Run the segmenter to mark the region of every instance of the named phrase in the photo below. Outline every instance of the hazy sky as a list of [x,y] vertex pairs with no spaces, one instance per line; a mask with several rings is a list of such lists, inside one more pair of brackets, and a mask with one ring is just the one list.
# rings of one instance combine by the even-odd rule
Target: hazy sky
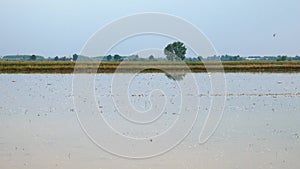
[[[93,0],[0,0],[0,55],[13,54],[38,54],[46,56],[65,55],[69,56],[75,53],[79,53],[81,49],[90,36],[100,28],[106,24],[121,17],[142,12],[161,12],[170,14],[181,17],[197,26],[211,41],[220,54],[261,55],[276,55],[281,54],[296,55],[300,55],[300,0],[204,0],[154,0],[149,1],[133,0],[111,0],[107,1]],[[115,52],[127,54],[132,52],[128,46]],[[273,39],[274,33],[278,35]]]

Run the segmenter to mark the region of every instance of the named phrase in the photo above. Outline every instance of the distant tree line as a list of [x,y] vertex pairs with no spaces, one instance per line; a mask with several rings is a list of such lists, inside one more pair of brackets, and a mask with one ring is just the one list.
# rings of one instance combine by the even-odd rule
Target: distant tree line
[[103,61],[110,62],[133,61],[167,61],[172,62],[183,61],[187,62],[216,61],[256,61],[300,61],[300,56],[290,57],[285,55],[273,56],[252,56],[242,57],[238,55],[229,55],[211,56],[205,57],[201,56],[193,57],[186,57],[187,49],[183,42],[177,41],[167,45],[163,50],[165,56],[161,56],[157,57],[158,56],[151,55],[145,58],[140,58],[138,54],[127,56],[122,56],[118,54],[103,56],[94,57],[90,57],[74,54],[68,57],[63,55],[62,57],[58,56],[45,58],[42,56],[34,55],[12,55],[0,57],[0,61],[58,61],[98,61],[96,62]]
[[[153,55],[148,56],[148,58],[141,58],[137,55],[123,56],[119,55],[119,54],[95,57],[91,58],[75,54],[71,57],[63,56],[62,57],[58,56],[45,58],[43,56],[33,55],[13,55],[0,57],[0,61],[77,61],[80,57],[80,61],[104,61],[109,62],[132,61],[178,61],[182,60],[174,54],[172,54],[167,51],[166,53],[168,53],[167,57],[157,57]],[[275,56],[254,56],[242,57],[238,55],[236,56],[224,55],[220,55],[222,56],[214,56],[204,57],[200,56],[196,57],[184,57],[183,61],[189,62],[210,61],[300,61],[300,56],[291,57],[283,55]]]

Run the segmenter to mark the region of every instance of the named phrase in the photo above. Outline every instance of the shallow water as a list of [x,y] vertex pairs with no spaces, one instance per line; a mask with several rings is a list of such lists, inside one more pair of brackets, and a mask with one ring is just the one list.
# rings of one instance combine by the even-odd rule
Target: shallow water
[[[34,169],[43,168],[101,168],[105,169],[122,168],[181,168],[203,168],[207,169],[224,168],[244,168],[249,169],[258,168],[299,169],[300,165],[298,158],[300,154],[300,74],[226,74],[226,82],[227,90],[222,93],[216,93],[211,89],[210,76],[206,74],[191,74],[196,80],[199,92],[192,88],[184,92],[180,91],[179,82],[169,79],[163,74],[139,74],[128,82],[126,74],[111,74],[97,75],[95,79],[94,95],[93,99],[97,105],[98,114],[94,116],[88,112],[82,112],[76,115],[79,106],[73,103],[74,95],[72,88],[73,75],[61,75],[33,74],[25,75],[1,74],[0,82],[0,168],[10,169],[15,168],[30,168]],[[120,155],[127,153],[128,149],[138,156],[139,151],[147,153],[156,150],[151,147],[156,144],[166,146],[179,136],[185,134],[187,130],[179,130],[170,135],[169,139],[159,142],[159,136],[163,135],[172,128],[185,113],[194,114],[191,107],[195,107],[193,100],[199,102],[199,113],[192,129],[183,141],[166,153],[152,158],[142,159],[129,159],[113,155],[116,153]],[[211,101],[221,97],[225,99],[225,107],[221,121],[213,135],[203,144],[199,144],[199,134],[211,109]],[[99,125],[101,117],[116,131],[115,135],[120,135],[130,139],[146,139],[142,144],[143,150],[137,149],[135,143],[124,147],[123,140],[114,140],[113,136],[102,137],[107,133]],[[148,118],[138,117],[131,113],[126,114],[127,120],[118,112],[124,100],[119,96],[126,96],[130,107],[146,116],[148,111],[160,112],[155,116]],[[111,82],[114,78],[118,82],[128,83],[128,91],[118,90]],[[111,147],[103,147],[106,151],[101,149],[102,141]],[[150,122],[143,124],[132,123],[130,119],[135,119],[135,122]],[[163,109],[155,104],[156,103],[164,103]],[[183,102],[181,98],[190,98],[187,103]],[[184,124],[192,124],[192,121],[186,121]],[[99,133],[99,137],[94,135],[90,133]],[[107,150],[120,151],[108,153]],[[95,118],[89,122],[90,116]],[[86,104],[90,104],[88,98]],[[155,88],[157,92],[153,92]]]

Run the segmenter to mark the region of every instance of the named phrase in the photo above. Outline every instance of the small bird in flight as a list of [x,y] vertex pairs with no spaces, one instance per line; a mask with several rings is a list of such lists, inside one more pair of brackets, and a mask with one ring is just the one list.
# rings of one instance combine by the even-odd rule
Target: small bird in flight
[[276,33],[274,33],[273,35],[274,39],[276,37]]

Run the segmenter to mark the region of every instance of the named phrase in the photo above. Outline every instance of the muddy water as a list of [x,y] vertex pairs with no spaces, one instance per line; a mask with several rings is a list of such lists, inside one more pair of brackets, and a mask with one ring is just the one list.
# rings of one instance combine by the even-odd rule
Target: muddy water
[[[101,168],[105,169],[122,168],[134,169],[149,168],[201,168],[210,169],[223,168],[227,169],[238,168],[248,169],[259,168],[296,169],[300,168],[299,158],[300,154],[300,74],[226,74],[226,81],[227,87],[224,113],[217,129],[205,144],[199,144],[198,138],[206,118],[209,113],[211,101],[215,97],[221,97],[224,94],[212,93],[208,74],[194,74],[200,91],[195,91],[191,96],[199,99],[199,114],[191,132],[179,145],[162,155],[147,159],[139,160],[122,158],[103,150],[87,135],[90,131],[84,132],[77,118],[76,109],[73,100],[72,83],[73,75],[41,75],[37,74],[25,75],[0,75],[0,168],[10,169],[17,168],[30,168],[34,169],[45,168],[73,168],[77,169],[88,168]],[[158,141],[151,136],[159,135],[169,129],[180,116],[180,91],[176,81],[169,79],[163,74],[140,74],[131,81],[127,91],[123,91],[128,97],[131,106],[136,110],[144,112],[152,108],[150,95],[153,88],[159,86],[162,92],[153,95],[152,99],[159,99],[165,96],[166,108],[155,124],[150,127],[140,130],[122,119],[115,106],[119,103],[114,103],[112,98],[114,94],[111,89],[111,79],[117,78],[126,80],[124,74],[106,74],[95,77],[95,100],[98,104],[99,111],[106,120],[119,134],[132,138],[149,138],[149,143],[145,143],[145,149]],[[111,146],[118,146],[116,140],[111,140]],[[98,128],[94,127],[96,131],[103,132]]]

